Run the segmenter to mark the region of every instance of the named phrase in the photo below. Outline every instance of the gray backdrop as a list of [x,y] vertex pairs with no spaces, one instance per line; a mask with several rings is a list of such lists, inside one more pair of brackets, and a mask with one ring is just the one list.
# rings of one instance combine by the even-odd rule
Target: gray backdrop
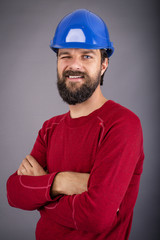
[[108,25],[111,39],[114,43],[115,48],[115,52],[111,58],[109,68],[105,76],[105,80],[103,90],[104,95],[109,99],[116,101],[134,111],[140,118],[142,123],[144,135],[144,148],[145,154],[144,171],[141,180],[140,191],[136,205],[130,240],[154,240],[159,239],[159,225],[160,204],[159,169],[160,165],[158,147],[159,127],[158,123],[159,119],[159,94],[158,96],[159,86],[158,72],[159,58],[158,54],[159,22],[158,1],[140,0],[82,0],[78,1],[70,0],[62,0],[58,1],[50,0],[13,0],[0,0],[0,7],[0,119],[1,123],[0,128],[0,153],[1,157],[0,190],[0,237],[2,240],[17,239],[30,240],[34,239],[34,234],[36,223],[39,217],[38,211],[30,212],[12,208],[8,205],[6,197],[6,183],[7,179],[17,168],[23,159],[30,151],[43,122],[53,116],[68,111],[68,106],[60,99],[56,87],[56,59],[55,54],[49,49],[49,43],[54,33],[55,28],[63,16],[78,8],[86,8],[100,15]]

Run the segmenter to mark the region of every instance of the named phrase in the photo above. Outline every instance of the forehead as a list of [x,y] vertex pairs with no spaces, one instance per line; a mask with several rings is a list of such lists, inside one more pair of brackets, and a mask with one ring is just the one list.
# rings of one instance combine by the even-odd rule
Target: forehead
[[100,54],[100,50],[98,49],[87,49],[73,48],[63,48],[58,50],[58,55],[65,54],[91,54],[97,56]]

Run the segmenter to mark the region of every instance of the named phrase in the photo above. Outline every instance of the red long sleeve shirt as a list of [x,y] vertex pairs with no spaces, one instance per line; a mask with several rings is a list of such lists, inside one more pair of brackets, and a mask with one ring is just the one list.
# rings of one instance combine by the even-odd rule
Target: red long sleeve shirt
[[[85,240],[100,240],[104,239],[111,240],[127,240],[130,232],[134,207],[137,198],[144,159],[142,130],[139,118],[132,111],[109,99],[104,105],[87,116],[74,119],[71,118],[69,113],[54,117],[44,123],[39,133],[33,148],[31,154],[43,167],[47,167],[49,173],[48,175],[36,177],[32,176],[19,176],[15,173],[8,179],[7,186],[8,200],[11,206],[27,210],[32,210],[39,209],[41,217],[37,225],[36,232],[36,240],[50,240],[54,239],[59,240],[64,239]],[[68,171],[90,173],[88,184],[88,191],[81,194],[69,196],[61,195],[53,199],[50,196],[50,187],[57,172]]]

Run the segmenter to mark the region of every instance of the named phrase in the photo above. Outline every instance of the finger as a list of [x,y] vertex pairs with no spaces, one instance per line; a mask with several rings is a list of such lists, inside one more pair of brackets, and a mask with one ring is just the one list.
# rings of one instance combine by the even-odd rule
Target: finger
[[22,171],[21,173],[20,169],[17,170],[17,175],[22,175]]
[[35,158],[30,155],[27,155],[26,158],[32,167],[37,167],[35,166],[39,165]]
[[45,170],[43,168],[37,161],[35,158],[30,155],[27,155],[26,158],[32,166],[33,167],[31,173],[32,171],[32,174],[36,176],[45,175],[47,174]]
[[24,159],[23,160],[18,170],[18,174],[24,175],[28,175],[29,173],[32,169],[33,168],[27,159],[26,158]]
[[17,171],[17,174],[20,175],[27,175],[27,171],[25,167],[22,165],[21,165]]
[[33,168],[33,166],[27,158],[26,158],[22,161],[22,165],[27,169]]

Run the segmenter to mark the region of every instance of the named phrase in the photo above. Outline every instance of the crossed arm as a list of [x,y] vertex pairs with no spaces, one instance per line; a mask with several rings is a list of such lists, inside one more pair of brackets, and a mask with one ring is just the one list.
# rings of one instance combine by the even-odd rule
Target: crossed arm
[[[64,172],[61,172],[57,173],[55,177],[51,186],[50,193],[50,194],[52,198],[56,196],[61,194],[66,195],[80,194],[83,192],[87,191],[87,185],[89,177],[89,173],[66,172],[68,171]],[[35,158],[30,155],[27,155],[23,160],[17,172],[18,175],[35,176],[42,176],[48,174],[37,161]]]
[[[103,142],[97,152],[93,166],[91,170],[90,174],[85,173],[65,172],[55,172],[47,174],[44,169],[45,165],[43,161],[45,158],[45,146],[40,135],[38,139],[39,144],[34,146],[34,151],[23,160],[17,172],[10,177],[7,183],[8,195],[8,199],[11,206],[27,210],[31,210],[40,209],[43,205],[47,215],[54,221],[70,228],[86,231],[102,232],[105,229],[109,229],[117,219],[117,211],[122,212],[121,204],[126,195],[127,189],[132,197],[127,201],[128,208],[132,209],[135,203],[138,192],[140,176],[142,171],[142,165],[144,157],[143,150],[141,125],[136,121],[133,125],[133,122],[119,121],[115,125],[104,139]],[[41,151],[37,150],[40,145]],[[59,202],[59,195],[61,198]]]

